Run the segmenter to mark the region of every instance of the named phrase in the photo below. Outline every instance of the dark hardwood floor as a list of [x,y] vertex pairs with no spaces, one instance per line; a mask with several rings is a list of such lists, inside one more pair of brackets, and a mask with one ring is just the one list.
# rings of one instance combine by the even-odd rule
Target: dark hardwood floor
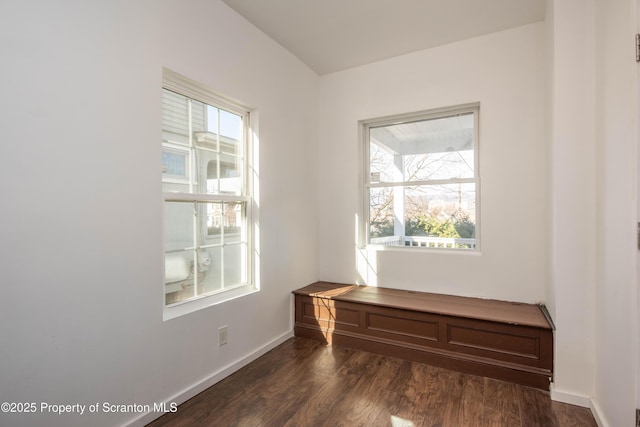
[[292,338],[260,358],[181,405],[176,413],[167,414],[151,423],[150,427],[171,426],[291,426],[301,427],[324,426],[385,426],[398,427],[423,426],[456,427],[479,426],[563,426],[598,427],[589,409],[550,401],[549,394],[539,390],[487,378],[459,373],[428,365],[336,346],[328,346],[316,341],[300,338]]

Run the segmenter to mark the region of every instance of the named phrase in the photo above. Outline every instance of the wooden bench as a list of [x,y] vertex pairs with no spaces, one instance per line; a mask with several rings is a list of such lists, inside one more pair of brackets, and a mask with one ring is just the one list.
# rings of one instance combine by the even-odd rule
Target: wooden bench
[[322,282],[317,282],[295,291],[295,335],[334,344],[426,363],[457,371],[489,377],[548,390],[553,372],[553,327],[545,306],[375,287]]

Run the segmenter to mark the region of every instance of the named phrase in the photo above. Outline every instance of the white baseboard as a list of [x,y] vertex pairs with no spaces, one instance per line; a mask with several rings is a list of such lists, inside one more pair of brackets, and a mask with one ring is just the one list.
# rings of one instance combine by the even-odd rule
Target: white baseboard
[[602,412],[596,400],[592,398],[591,401],[591,406],[590,408],[595,420],[599,427],[609,427],[609,426],[600,415]]
[[[295,335],[293,331],[289,331],[272,341],[233,363],[224,367],[201,381],[186,388],[175,395],[164,400],[166,402],[181,404],[215,384],[258,358]],[[163,415],[163,413],[153,412],[149,412],[140,415],[124,425],[127,427],[142,427]]]
[[553,383],[550,385],[550,395],[552,400],[563,403],[589,408],[595,420],[599,427],[608,427],[608,426],[600,415],[601,411],[597,402],[591,397],[573,394],[556,390]]
[[550,386],[550,394],[552,400],[573,405],[589,408],[591,407],[591,398],[587,396],[577,395],[573,393],[569,393],[560,391],[556,389],[553,383]]

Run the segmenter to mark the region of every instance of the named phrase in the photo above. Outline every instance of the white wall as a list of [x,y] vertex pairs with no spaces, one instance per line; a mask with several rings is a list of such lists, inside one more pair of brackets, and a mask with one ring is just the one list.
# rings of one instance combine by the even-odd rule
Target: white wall
[[[95,2],[67,1],[4,1],[0,6],[0,47],[3,65],[0,69],[0,127],[2,131],[0,181],[0,264],[3,306],[0,313],[0,401],[92,404],[98,402],[146,404],[166,400],[219,373],[290,334],[290,291],[317,279],[315,164],[300,161],[315,149],[318,76],[218,0],[114,1]],[[162,322],[162,210],[160,161],[161,79],[163,65],[258,109],[260,156],[260,230],[261,292],[169,321]],[[119,425],[140,416],[132,413],[99,414],[79,416],[13,415],[0,414],[0,424],[18,426]],[[229,345],[217,348],[217,327],[229,326]]]
[[613,426],[635,425],[635,414],[638,373],[638,299],[636,231],[638,194],[638,147],[638,106],[637,65],[632,47],[636,28],[635,0],[595,0],[597,124],[599,196],[599,265],[595,320],[596,324],[595,349],[596,366],[594,378],[594,398],[604,425]]
[[551,113],[553,229],[550,306],[556,322],[553,399],[590,406],[602,426],[633,426],[636,399],[638,327],[635,228],[638,197],[637,177],[637,87],[632,45],[635,14],[632,0],[557,0],[550,2],[547,16],[550,42],[549,57],[551,73]]
[[[545,127],[546,112],[545,53],[544,24],[540,23],[415,53],[321,77],[319,138],[320,244],[320,278],[324,280],[365,283],[398,288],[530,302],[544,301],[549,272],[549,149]],[[481,255],[439,253],[432,251],[386,251],[359,254],[356,248],[356,217],[359,213],[359,173],[362,162],[359,151],[358,120],[456,105],[480,102]]]
[[551,65],[550,108],[553,119],[551,127],[552,214],[551,257],[552,315],[557,327],[555,335],[554,398],[582,397],[587,404],[593,388],[593,376],[584,374],[594,370],[594,296],[596,281],[597,251],[596,182],[595,89],[594,12],[593,3],[580,0],[551,1],[552,27],[547,27],[553,40],[548,59]]

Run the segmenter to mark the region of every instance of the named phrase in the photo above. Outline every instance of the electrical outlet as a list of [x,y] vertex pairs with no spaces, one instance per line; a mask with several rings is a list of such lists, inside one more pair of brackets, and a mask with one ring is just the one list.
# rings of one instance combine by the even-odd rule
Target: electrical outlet
[[228,327],[226,325],[219,327],[218,344],[219,346],[226,345],[228,341]]

